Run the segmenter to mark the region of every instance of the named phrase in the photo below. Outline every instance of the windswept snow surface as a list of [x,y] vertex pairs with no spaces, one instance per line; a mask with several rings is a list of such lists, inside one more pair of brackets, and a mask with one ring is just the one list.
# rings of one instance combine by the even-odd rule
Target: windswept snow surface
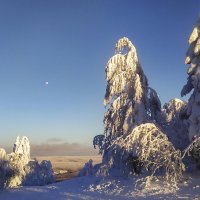
[[185,175],[185,180],[180,186],[180,190],[174,192],[170,186],[164,186],[160,183],[153,183],[151,189],[147,190],[143,189],[139,190],[134,189],[136,179],[108,178],[99,178],[92,176],[78,177],[70,180],[52,184],[44,186],[32,186],[30,187],[26,186],[14,189],[10,189],[6,190],[0,192],[0,199],[5,200],[10,200],[14,199],[23,200],[33,200],[37,199],[48,200],[65,200],[105,200],[103,199],[110,200],[143,199],[157,200],[158,199],[187,199],[200,200],[200,172],[196,172],[192,177],[189,174]]

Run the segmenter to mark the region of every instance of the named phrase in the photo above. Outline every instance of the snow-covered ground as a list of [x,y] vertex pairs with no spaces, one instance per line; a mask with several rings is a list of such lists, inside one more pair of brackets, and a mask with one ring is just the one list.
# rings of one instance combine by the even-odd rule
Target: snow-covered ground
[[10,189],[0,192],[0,199],[5,200],[10,200],[14,199],[21,200],[33,200],[37,199],[48,200],[67,200],[77,200],[81,199],[88,200],[101,200],[105,199],[107,200],[112,199],[116,200],[133,199],[149,199],[153,200],[162,199],[185,199],[200,200],[200,173],[198,172],[192,175],[189,174],[185,175],[185,181],[180,185],[180,189],[174,193],[171,187],[163,186],[159,183],[152,184],[152,188],[149,190],[138,190],[134,189],[135,180],[131,179],[126,179],[118,178],[112,179],[108,178],[104,179],[91,176],[80,177],[65,181],[44,186],[21,187],[14,189]]

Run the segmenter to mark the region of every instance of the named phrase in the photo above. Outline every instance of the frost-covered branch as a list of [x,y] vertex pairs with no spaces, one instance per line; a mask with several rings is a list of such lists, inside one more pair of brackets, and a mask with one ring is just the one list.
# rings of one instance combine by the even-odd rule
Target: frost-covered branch
[[103,135],[96,135],[93,140],[93,145],[96,150],[96,146],[98,146],[99,150],[99,154],[102,154],[104,149],[104,142],[105,136]]
[[[157,172],[163,171],[166,181],[171,181],[172,184],[176,185],[179,180],[181,180],[184,169],[184,164],[182,163],[181,152],[175,149],[172,143],[168,140],[167,136],[158,129],[154,124],[150,123],[146,123],[136,127],[132,131],[128,136],[124,137],[123,136],[117,139],[112,145],[109,150],[107,154],[107,158],[105,161],[112,171],[112,169],[118,167],[118,169],[126,172],[131,173],[135,170],[137,166],[143,168],[143,170],[150,172],[150,177],[155,176]],[[130,157],[132,160],[132,165],[130,162]]]
[[186,155],[191,157],[195,162],[197,166],[197,168],[200,168],[200,158],[199,160],[200,156],[200,137],[198,137],[194,138],[194,139],[183,152],[182,159],[186,156]]

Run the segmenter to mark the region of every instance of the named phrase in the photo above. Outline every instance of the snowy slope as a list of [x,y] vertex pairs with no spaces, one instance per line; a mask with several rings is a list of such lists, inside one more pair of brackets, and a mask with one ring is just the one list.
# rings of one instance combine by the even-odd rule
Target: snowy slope
[[163,186],[159,183],[154,183],[150,191],[144,190],[138,190],[134,189],[135,180],[131,179],[124,179],[120,178],[110,179],[109,178],[103,179],[97,178],[93,176],[80,177],[70,180],[52,184],[51,185],[43,186],[20,187],[20,188],[5,190],[0,193],[0,199],[5,200],[10,200],[14,199],[21,200],[33,200],[38,199],[47,200],[65,200],[77,200],[81,199],[90,200],[112,199],[116,200],[123,199],[152,199],[192,199],[196,200],[200,199],[200,173],[196,173],[191,177],[189,174],[185,175],[185,181],[181,185],[180,190],[174,193],[170,187]]

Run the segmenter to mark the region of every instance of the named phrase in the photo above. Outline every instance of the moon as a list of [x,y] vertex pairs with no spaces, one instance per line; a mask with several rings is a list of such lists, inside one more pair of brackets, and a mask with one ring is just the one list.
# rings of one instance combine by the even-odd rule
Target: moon
[[46,80],[45,85],[48,85],[50,83],[47,81]]

